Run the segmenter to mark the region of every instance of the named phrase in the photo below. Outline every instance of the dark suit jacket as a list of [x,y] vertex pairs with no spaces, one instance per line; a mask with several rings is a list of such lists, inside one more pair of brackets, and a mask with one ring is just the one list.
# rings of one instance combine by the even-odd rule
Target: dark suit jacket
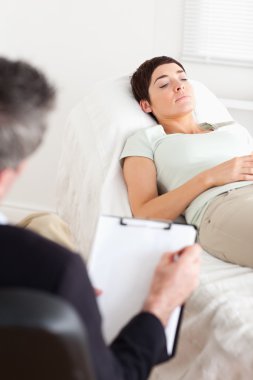
[[167,359],[165,347],[166,343],[164,330],[159,320],[150,313],[140,313],[129,322],[108,348],[104,342],[101,331],[101,319],[96,302],[93,289],[90,283],[84,263],[81,257],[54,243],[35,234],[30,231],[3,224],[0,228],[0,287],[21,287],[37,289],[58,295],[68,301],[78,312],[85,324],[89,336],[90,350],[97,379],[116,380],[127,379],[136,380],[146,379],[152,367],[156,364]]

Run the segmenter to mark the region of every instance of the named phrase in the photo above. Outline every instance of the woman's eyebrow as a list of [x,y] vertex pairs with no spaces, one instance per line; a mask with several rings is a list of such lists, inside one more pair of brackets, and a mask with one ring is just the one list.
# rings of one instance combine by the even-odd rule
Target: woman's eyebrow
[[[154,82],[155,85],[156,81],[163,78],[168,77],[168,75],[164,75],[166,74],[162,75],[157,78],[156,79]],[[181,70],[176,71],[176,74],[184,73],[184,70],[181,69]]]
[[157,80],[167,77],[169,76],[167,75],[162,75],[157,78],[156,79],[154,82],[154,84],[155,84]]

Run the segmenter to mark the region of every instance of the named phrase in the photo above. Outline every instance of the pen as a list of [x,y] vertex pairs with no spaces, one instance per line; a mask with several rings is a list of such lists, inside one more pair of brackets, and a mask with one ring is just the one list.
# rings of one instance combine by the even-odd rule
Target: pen
[[183,249],[181,249],[181,250],[173,255],[173,262],[177,262],[178,261],[180,257],[183,252]]

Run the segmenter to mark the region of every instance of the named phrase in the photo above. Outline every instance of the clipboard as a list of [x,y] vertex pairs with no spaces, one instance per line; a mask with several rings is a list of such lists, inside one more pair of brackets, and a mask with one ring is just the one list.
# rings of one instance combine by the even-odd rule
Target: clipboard
[[[100,216],[94,240],[88,265],[88,271],[94,287],[104,291],[97,299],[103,320],[103,331],[105,339],[108,344],[114,339],[124,325],[135,315],[141,311],[144,302],[149,291],[155,268],[164,252],[180,250],[186,246],[193,244],[196,240],[196,228],[190,225],[165,221],[111,216]],[[175,354],[183,311],[183,306],[179,306],[173,312],[165,330],[168,356],[172,358]]]

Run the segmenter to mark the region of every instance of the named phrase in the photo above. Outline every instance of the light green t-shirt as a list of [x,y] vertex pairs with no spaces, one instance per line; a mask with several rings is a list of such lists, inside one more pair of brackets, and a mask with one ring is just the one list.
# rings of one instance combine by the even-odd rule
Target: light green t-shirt
[[[230,122],[211,126],[214,130],[208,133],[190,134],[178,133],[170,134],[166,134],[162,126],[158,125],[144,129],[138,131],[128,138],[125,145],[120,158],[124,158],[131,156],[147,157],[153,160],[155,164],[157,172],[157,180],[159,192],[164,193],[177,188],[198,174],[221,163],[236,157],[251,154],[253,150],[253,140],[246,128],[235,122]],[[185,211],[185,215],[187,223],[195,225],[199,227],[203,214],[210,201],[218,195],[229,190],[252,184],[253,181],[239,181],[224,185],[211,188],[201,194],[193,200]],[[211,127],[206,123],[201,125],[202,128],[207,129]]]

